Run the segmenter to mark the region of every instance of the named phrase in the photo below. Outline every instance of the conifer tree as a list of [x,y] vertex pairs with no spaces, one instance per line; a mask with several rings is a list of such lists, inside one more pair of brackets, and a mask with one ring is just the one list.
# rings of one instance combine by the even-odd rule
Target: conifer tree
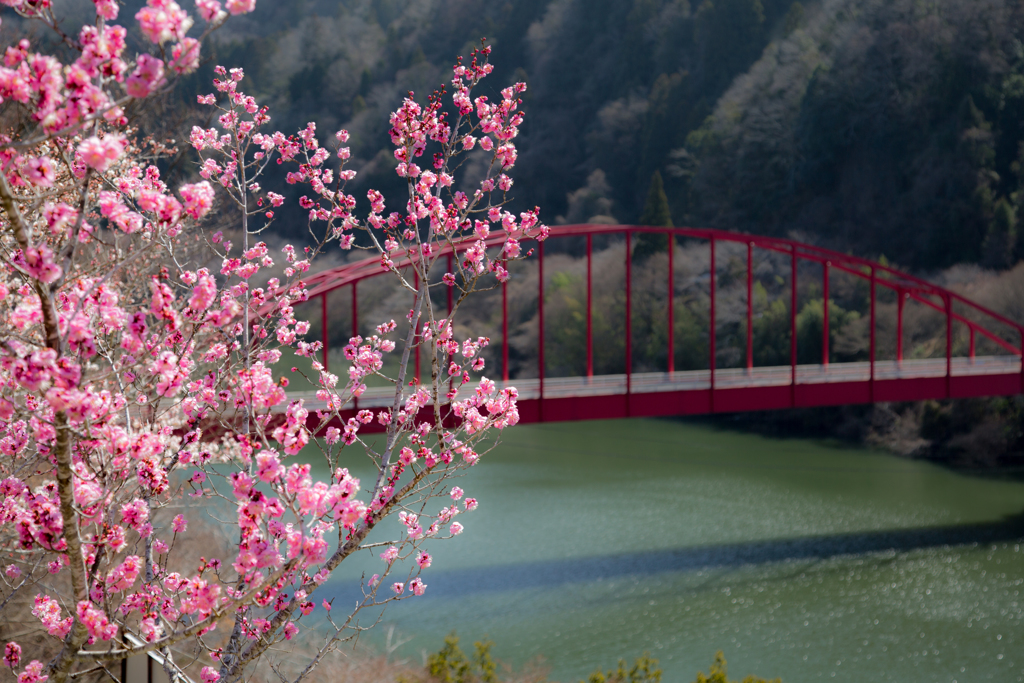
[[994,215],[989,227],[982,249],[983,255],[983,262],[986,266],[1001,269],[1013,265],[1018,238],[1017,233],[1017,218],[1015,208],[1005,197],[999,199],[994,206]]
[[[667,196],[664,189],[662,177],[659,171],[655,171],[652,176],[644,208],[638,222],[639,225],[661,227],[673,227]],[[638,235],[633,253],[634,262],[642,262],[655,253],[667,250],[668,237],[662,234],[654,233],[645,233]]]

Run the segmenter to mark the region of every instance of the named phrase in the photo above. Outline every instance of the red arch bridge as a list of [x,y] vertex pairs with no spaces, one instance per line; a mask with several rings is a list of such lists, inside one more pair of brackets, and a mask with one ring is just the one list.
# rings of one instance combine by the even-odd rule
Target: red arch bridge
[[[509,337],[508,284],[501,285],[502,316],[500,345],[502,376],[499,386],[507,382],[518,388],[521,423],[649,416],[689,415],[880,402],[1024,394],[1024,371],[1021,360],[1024,343],[1024,326],[951,291],[880,263],[791,240],[707,229],[609,225],[574,225],[552,228],[547,245],[560,238],[586,238],[586,374],[578,377],[545,377],[545,304],[544,242],[537,243],[537,378],[509,378]],[[593,292],[593,238],[625,237],[625,321],[632,321],[635,271],[644,266],[633,263],[632,246],[643,233],[667,235],[667,364],[659,372],[633,372],[633,323],[624,325],[624,374],[594,375]],[[705,370],[676,370],[674,366],[675,246],[674,239],[709,243],[707,361]],[[754,253],[763,250],[789,261],[789,365],[765,367],[754,365]],[[746,252],[746,356],[744,367],[716,368],[716,289],[722,263],[716,263],[716,251]],[[829,362],[829,287],[836,271],[859,279],[869,290],[869,359],[857,362]],[[325,365],[328,357],[328,293],[344,288],[351,290],[352,336],[358,334],[358,286],[361,281],[385,274],[378,258],[369,258],[315,274],[306,280],[310,300],[320,297]],[[798,364],[797,303],[798,266],[804,264],[804,277],[813,276],[820,282],[823,310],[820,363]],[[910,302],[944,318],[945,356],[904,359],[904,312]],[[896,358],[878,359],[877,327],[878,292],[885,289],[896,293]],[[345,420],[359,409],[389,406],[393,400],[393,387],[371,387],[342,416]],[[962,336],[965,328],[969,336],[968,355],[954,355],[954,333]],[[304,398],[311,413],[321,406],[312,393]],[[505,236],[499,232],[487,239],[488,247],[502,244]],[[975,355],[980,340],[993,355]],[[451,265],[452,251],[447,246],[439,252]],[[417,346],[413,370],[419,379],[420,360]]]

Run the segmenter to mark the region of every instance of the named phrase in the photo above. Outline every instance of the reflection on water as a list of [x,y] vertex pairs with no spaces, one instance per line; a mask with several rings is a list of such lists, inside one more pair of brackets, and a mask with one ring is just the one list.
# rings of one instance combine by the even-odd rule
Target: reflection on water
[[[829,536],[702,546],[570,559],[507,564],[497,567],[444,570],[432,573],[430,598],[448,600],[475,593],[518,590],[633,576],[799,560],[822,560],[845,555],[860,555],[890,551],[906,552],[912,550],[983,543],[989,544],[1024,539],[1024,514],[1000,522],[921,529],[863,532]],[[358,600],[360,593],[353,590],[349,600]]]
[[[662,661],[666,681],[688,681],[723,648],[733,673],[781,676],[786,683],[820,680],[1024,681],[1024,552],[1024,483],[960,476],[936,467],[860,450],[834,448],[807,441],[767,439],[668,421],[636,421],[518,427],[508,432],[501,447],[458,484],[481,501],[481,509],[464,518],[467,530],[457,541],[436,545],[426,596],[390,607],[384,618],[411,640],[400,653],[411,658],[438,648],[445,633],[454,629],[471,641],[486,635],[496,641],[496,655],[516,665],[543,654],[556,680],[578,680],[597,667],[649,650]],[[324,587],[347,601],[360,571],[378,571],[379,560],[366,555]]]

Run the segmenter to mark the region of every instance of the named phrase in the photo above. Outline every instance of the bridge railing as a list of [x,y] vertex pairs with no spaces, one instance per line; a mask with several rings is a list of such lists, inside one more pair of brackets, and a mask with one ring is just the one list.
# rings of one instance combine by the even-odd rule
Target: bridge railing
[[[875,380],[912,376],[916,372],[936,376],[936,359],[904,361],[904,310],[906,301],[916,301],[945,318],[945,346],[944,371],[947,395],[952,395],[950,387],[953,377],[967,371],[982,375],[991,372],[1006,373],[1009,366],[1020,367],[1020,390],[1024,393],[1024,362],[1019,362],[1024,348],[1024,326],[959,294],[878,262],[786,239],[707,229],[611,225],[571,225],[552,228],[550,238],[582,236],[586,242],[586,381],[594,378],[593,323],[593,238],[597,235],[623,235],[625,240],[625,373],[601,379],[602,384],[615,382],[627,396],[634,392],[632,321],[632,237],[646,233],[665,234],[668,243],[667,362],[666,373],[644,373],[639,391],[650,391],[650,374],[707,385],[712,413],[719,383],[733,384],[738,370],[716,368],[717,244],[732,243],[746,246],[746,320],[745,367],[740,369],[750,383],[755,372],[771,374],[771,384],[786,383],[791,387],[792,405],[796,405],[796,385],[825,381],[824,377],[856,374],[868,382],[870,401],[875,399]],[[707,240],[710,248],[708,370],[676,373],[674,357],[674,243],[677,238]],[[790,363],[788,368],[754,369],[754,248],[781,254],[790,259]],[[869,287],[869,338],[868,361],[860,363],[844,363],[842,372],[829,368],[829,285],[833,270],[865,280]],[[797,293],[800,262],[816,263],[822,268],[823,306],[821,365],[802,366],[797,363]],[[351,288],[351,314],[353,337],[358,333],[358,283],[384,273],[378,258],[370,258],[313,275],[305,280],[310,298],[321,297],[324,365],[328,358],[328,293],[347,286]],[[565,382],[545,377],[545,315],[544,241],[535,246],[538,271],[538,377],[534,380],[516,379],[516,386],[542,401],[548,395],[545,384],[557,383],[561,394]],[[896,361],[878,360],[876,334],[879,287],[896,292]],[[508,282],[501,284],[501,350],[503,381],[509,382]],[[975,363],[976,341],[979,335],[1012,355],[1007,362],[987,358],[985,365]],[[969,333],[969,351],[964,363],[954,361],[953,350],[954,325],[964,325]],[[995,323],[1013,330],[1021,345],[1015,345],[990,328]],[[446,245],[437,254],[447,260],[449,270],[459,254]],[[486,240],[488,248],[504,243],[504,233],[496,232]],[[391,260],[400,267],[409,262],[408,254],[393,254]],[[417,345],[413,364],[417,381],[420,375],[420,353]],[[448,311],[452,306],[452,288],[448,288]]]

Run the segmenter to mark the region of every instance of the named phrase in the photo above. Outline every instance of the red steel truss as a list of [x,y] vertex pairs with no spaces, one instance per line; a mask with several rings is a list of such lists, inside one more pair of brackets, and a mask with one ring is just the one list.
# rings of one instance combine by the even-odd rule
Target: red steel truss
[[[509,359],[507,286],[502,285],[502,380],[519,388],[521,422],[535,422],[736,412],[785,408],[1016,394],[1024,392],[1024,368],[1020,362],[1024,341],[1024,326],[973,302],[959,294],[877,262],[786,239],[707,229],[609,225],[574,225],[551,228],[551,238],[586,236],[586,377],[545,379],[544,346],[544,242],[535,251],[538,267],[538,378],[510,380],[508,376]],[[593,376],[592,281],[592,236],[624,234],[626,246],[625,319],[632,322],[632,237],[640,233],[665,233],[668,241],[668,362],[664,372],[634,374],[632,358],[632,324],[625,325],[625,374]],[[708,370],[682,371],[674,368],[673,310],[675,285],[673,278],[674,239],[708,240],[710,249],[710,309]],[[787,255],[791,262],[790,365],[779,367],[755,367],[753,361],[753,272],[754,248]],[[716,369],[716,244],[726,242],[746,244],[746,351],[744,368]],[[829,363],[829,284],[831,271],[840,271],[865,280],[870,290],[869,361],[856,363]],[[822,267],[823,323],[821,364],[797,365],[797,267],[802,260]],[[305,280],[310,298],[321,297],[324,365],[328,353],[328,293],[344,287],[351,287],[352,335],[358,331],[358,282],[385,274],[378,258],[369,258],[315,274]],[[905,301],[913,300],[945,316],[945,359],[903,359]],[[897,292],[897,336],[895,361],[876,361],[876,305],[879,286]],[[969,332],[969,356],[953,357],[953,325],[965,326]],[[975,341],[979,333],[1004,351],[1006,355],[975,357]],[[358,400],[359,408],[391,405],[389,400],[372,388]],[[989,328],[997,323],[1013,333],[1019,346]],[[489,247],[504,243],[504,233],[496,232],[486,241]],[[420,354],[417,346],[414,364],[415,379],[420,380]],[[452,250],[447,245],[439,251],[451,268]],[[399,267],[408,262],[404,254],[391,256]],[[312,411],[317,408],[315,399],[306,402]],[[449,288],[448,311],[453,305]]]

